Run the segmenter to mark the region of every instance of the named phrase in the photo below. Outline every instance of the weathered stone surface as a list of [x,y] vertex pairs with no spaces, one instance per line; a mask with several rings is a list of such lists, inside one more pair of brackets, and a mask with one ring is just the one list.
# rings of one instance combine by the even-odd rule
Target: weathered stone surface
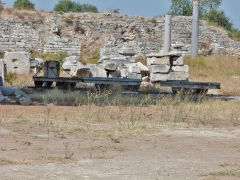
[[[32,104],[32,101],[30,97],[25,93],[18,88],[16,87],[8,87],[0,86],[0,98],[1,100],[0,99],[0,103],[2,99],[2,101],[5,101],[9,103],[13,103],[13,104],[17,102],[23,105],[28,105]],[[10,97],[14,97],[14,99],[8,98]]]
[[119,66],[118,69],[120,71],[121,77],[126,78],[127,78],[128,71],[128,67],[124,65],[123,66]]
[[111,72],[109,73],[109,77],[112,78],[117,78],[121,77],[121,72],[119,70],[115,70],[117,71]]
[[77,64],[75,63],[80,62],[80,56],[70,56],[65,58],[64,58],[62,62],[65,63],[63,62],[68,62],[72,64]]
[[152,82],[167,81],[169,77],[169,74],[154,73],[151,73],[150,76],[151,83]]
[[[106,55],[109,51],[112,55],[113,52],[119,55],[118,51],[124,48],[134,49],[135,53],[135,56],[140,56],[143,54],[148,54],[154,52],[159,52],[162,47],[164,31],[164,19],[161,17],[156,18],[157,21],[157,25],[151,22],[152,18],[148,17],[130,16],[119,14],[113,14],[107,17],[102,13],[72,13],[75,20],[85,30],[81,32],[75,32],[72,25],[65,27],[65,19],[69,14],[65,14],[61,15],[54,12],[45,14],[47,13],[36,12],[41,14],[42,20],[33,22],[33,18],[35,19],[39,16],[24,16],[24,18],[19,19],[20,16],[12,17],[2,16],[0,24],[1,29],[0,44],[0,48],[2,51],[6,51],[10,49],[14,51],[29,51],[32,49],[39,52],[49,52],[53,53],[64,52],[75,54],[80,52],[81,43],[87,46],[96,42],[97,46],[100,43],[113,42],[107,46],[113,48],[102,53]],[[240,43],[228,37],[228,32],[220,28],[208,25],[206,21],[200,21],[200,37],[199,46],[200,50],[209,50],[213,48],[213,52],[222,55],[232,55],[239,56]],[[172,37],[173,49],[179,50],[183,53],[189,54],[191,47],[192,17],[176,16],[172,18]],[[64,26],[64,27],[60,38],[60,26]]]
[[80,68],[82,69],[78,69],[76,75],[78,78],[87,78],[92,77],[92,74],[89,68]]
[[104,58],[99,60],[98,62],[104,64],[115,63],[117,65],[125,64],[134,63],[135,61],[135,59],[133,58],[131,58],[127,56],[116,56],[118,57],[114,57],[108,58],[104,57]]
[[134,49],[129,48],[127,49],[126,47],[125,49],[121,49],[117,52],[119,52],[119,54],[126,56],[134,56],[135,54],[135,53]]
[[140,69],[142,74],[143,73],[149,73],[150,71],[148,67],[144,65],[140,62],[137,62],[136,64]]
[[141,74],[128,72],[127,77],[127,78],[132,79],[142,79],[142,75]]
[[111,63],[104,65],[104,69],[108,71],[116,71],[117,69],[117,65],[114,63]]
[[179,59],[178,57],[176,61],[173,61],[173,65],[176,66],[183,66],[184,64],[184,57],[179,57]]
[[7,69],[7,73],[25,74],[26,74],[30,72],[30,53],[26,52],[6,52],[3,59]]
[[189,71],[189,66],[187,65],[183,65],[185,66],[173,66],[172,69],[174,72],[183,72],[188,73]]
[[87,64],[86,67],[90,69],[92,76],[93,77],[107,77],[107,73],[102,66],[94,64]]
[[[69,73],[71,76],[77,76],[79,70],[79,74],[82,70],[82,72],[86,71],[90,71],[90,68],[89,68],[85,66],[80,62],[77,62],[77,63],[71,66],[69,65],[68,67],[70,67],[70,71]],[[63,69],[68,71],[69,71],[68,69]],[[67,66],[64,67],[66,68]]]
[[189,78],[189,73],[183,72],[170,72],[168,78],[168,80],[171,80],[169,81],[174,80],[180,81],[184,80],[188,80]]
[[161,64],[157,65],[153,65],[149,67],[149,68],[152,74],[153,73],[160,73],[165,74],[169,73],[170,69],[170,66],[168,65]]
[[131,73],[135,73],[140,74],[141,72],[141,70],[139,66],[135,63],[133,64],[126,65],[128,66],[128,71]]
[[3,95],[2,91],[0,89],[0,103],[6,100],[7,98],[7,97]]
[[40,71],[41,67],[43,64],[43,59],[39,58],[30,58],[30,68],[31,72],[36,73]]
[[166,57],[158,57],[160,58],[156,57],[147,58],[147,66],[156,65],[162,64],[169,65],[170,65],[170,57],[168,56],[164,56]]

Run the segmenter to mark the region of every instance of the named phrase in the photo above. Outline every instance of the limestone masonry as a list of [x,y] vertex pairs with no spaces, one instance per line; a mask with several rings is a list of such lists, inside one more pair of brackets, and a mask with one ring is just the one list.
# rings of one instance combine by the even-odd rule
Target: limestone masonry
[[[50,13],[42,12],[24,13],[18,12],[18,14],[8,16],[3,14],[0,20],[0,51],[28,51],[32,50],[47,53],[52,53],[65,52],[69,54],[80,54],[82,48],[94,49],[94,47],[101,48],[109,42],[113,43],[117,46],[121,46],[124,43],[134,44],[134,50],[139,55],[147,54],[160,51],[163,45],[164,27],[164,17],[154,18],[122,15],[122,14],[101,13],[97,14],[91,13],[69,13],[61,14],[54,12]],[[221,55],[229,55],[240,56],[240,43],[229,38],[227,32],[221,28],[210,26],[204,21],[200,21],[200,51],[212,49],[214,53]],[[191,17],[173,17],[172,22],[172,48],[179,50],[186,54],[190,54],[191,44],[191,26],[192,22]]]

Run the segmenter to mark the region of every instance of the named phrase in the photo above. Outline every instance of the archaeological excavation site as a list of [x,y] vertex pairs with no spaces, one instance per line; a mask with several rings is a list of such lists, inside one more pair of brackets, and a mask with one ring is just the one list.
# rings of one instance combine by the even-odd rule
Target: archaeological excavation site
[[133,0],[136,6],[130,12],[127,8],[129,2],[124,1],[111,3],[104,0],[100,3],[90,0],[86,0],[87,3],[93,3],[97,6],[72,0],[35,1],[27,0],[0,0],[0,180],[23,179],[67,179],[183,179],[220,180],[240,178],[240,31],[235,16],[227,17],[231,1],[233,10],[240,3],[231,0],[192,0],[157,2],[158,9],[155,13],[153,0],[146,2],[140,2]]

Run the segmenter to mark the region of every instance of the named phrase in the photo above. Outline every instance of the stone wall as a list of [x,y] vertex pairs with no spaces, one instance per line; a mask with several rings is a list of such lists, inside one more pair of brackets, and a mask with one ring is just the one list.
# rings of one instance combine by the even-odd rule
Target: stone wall
[[[91,50],[95,47],[101,48],[108,42],[119,44],[131,41],[136,41],[136,48],[139,54],[146,54],[155,52],[159,52],[163,45],[164,27],[164,17],[155,18],[134,16],[129,16],[120,14],[102,13],[97,14],[91,13],[71,13],[59,14],[54,12],[52,13],[46,13],[42,14],[43,20],[40,22],[31,20],[36,16],[29,17],[25,16],[23,21],[18,16],[14,17],[3,16],[0,20],[0,50],[5,51],[9,50],[14,51],[29,50],[33,49],[37,51],[54,53],[61,52],[66,52],[69,54],[80,54],[81,47],[88,48]],[[240,56],[240,42],[237,42],[229,38],[227,32],[221,28],[210,26],[209,27],[205,21],[200,21],[200,50],[208,50],[213,49],[214,52],[221,55],[229,55]],[[172,38],[172,44],[176,45],[181,44],[184,46],[182,50],[189,54],[191,47],[191,17],[173,17]],[[56,28],[60,30],[58,35],[55,30]]]

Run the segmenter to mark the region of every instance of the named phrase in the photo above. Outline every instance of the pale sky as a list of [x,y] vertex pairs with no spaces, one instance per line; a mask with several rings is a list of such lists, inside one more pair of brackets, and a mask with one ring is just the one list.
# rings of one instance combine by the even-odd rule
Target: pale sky
[[[98,8],[100,12],[102,11],[116,9],[120,9],[120,12],[124,14],[133,15],[144,16],[148,16],[152,17],[166,14],[169,10],[170,4],[170,0],[78,0],[78,2],[83,3],[88,3],[94,5]],[[239,12],[240,4],[240,0],[223,0],[222,4],[221,9],[225,11],[226,15],[231,18],[232,23],[238,28],[240,29],[240,10]],[[43,9],[49,11],[51,11],[58,2],[58,0],[31,0],[35,5],[36,9]],[[7,4],[7,6],[12,7],[15,0],[3,0],[1,1]]]

